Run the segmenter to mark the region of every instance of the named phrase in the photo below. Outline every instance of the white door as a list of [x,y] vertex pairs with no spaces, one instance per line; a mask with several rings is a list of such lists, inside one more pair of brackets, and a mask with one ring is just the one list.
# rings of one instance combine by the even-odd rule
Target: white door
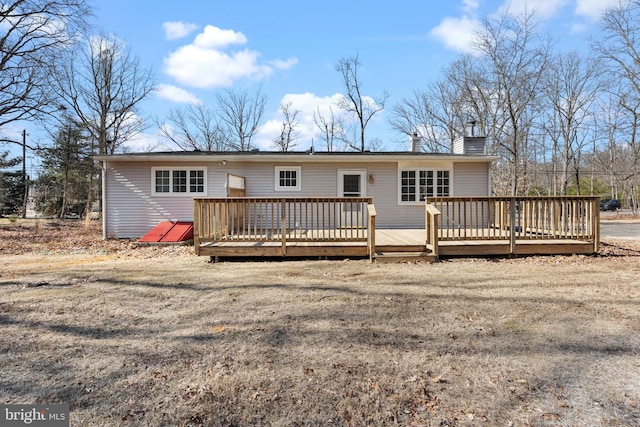
[[[366,170],[338,170],[338,197],[366,197]],[[342,216],[342,224],[347,227],[356,226],[364,226],[362,218],[364,214],[361,209],[361,204],[357,203],[343,203],[341,208]]]

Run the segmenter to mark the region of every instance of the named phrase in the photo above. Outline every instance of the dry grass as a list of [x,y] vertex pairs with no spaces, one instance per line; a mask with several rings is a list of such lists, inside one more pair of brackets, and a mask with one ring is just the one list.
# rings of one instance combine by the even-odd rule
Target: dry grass
[[602,256],[451,260],[435,264],[374,265],[366,261],[225,262],[213,265],[191,254],[189,248],[136,247],[130,242],[101,242],[96,231],[63,223],[51,229],[49,224],[0,225],[0,290],[1,362],[0,403],[39,403],[70,402],[72,426],[208,425],[402,425],[407,426],[520,425],[640,425],[640,248],[638,242],[606,242]]

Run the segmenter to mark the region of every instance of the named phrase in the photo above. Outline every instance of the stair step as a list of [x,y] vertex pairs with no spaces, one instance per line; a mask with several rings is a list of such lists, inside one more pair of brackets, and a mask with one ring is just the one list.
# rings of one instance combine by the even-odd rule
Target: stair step
[[435,262],[436,258],[432,253],[428,252],[397,252],[381,252],[377,253],[375,258],[376,262],[381,263],[391,263],[414,262],[426,262],[431,263]]

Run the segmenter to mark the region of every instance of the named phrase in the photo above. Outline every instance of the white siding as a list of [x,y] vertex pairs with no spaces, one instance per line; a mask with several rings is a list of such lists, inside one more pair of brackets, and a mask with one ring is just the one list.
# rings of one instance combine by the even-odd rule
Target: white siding
[[457,197],[474,196],[487,196],[491,194],[489,186],[489,164],[485,162],[477,162],[472,163],[454,163],[454,169],[453,190],[452,195]]
[[[193,195],[152,195],[152,167],[175,167],[180,165],[173,164],[134,162],[107,162],[106,176],[105,213],[105,237],[132,238],[141,237],[161,221],[178,220],[193,221]],[[204,163],[188,164],[188,167],[197,166],[207,166],[207,178],[208,196],[215,197],[224,197],[226,193],[225,185],[226,173],[220,170],[216,170]]]
[[[338,170],[343,169],[357,169],[366,171],[366,196],[372,198],[378,214],[377,226],[387,228],[418,228],[424,226],[424,205],[399,205],[398,200],[398,162],[366,162],[315,163],[275,162],[270,163],[248,162],[228,162],[224,165],[217,161],[195,162],[181,164],[157,162],[107,161],[105,197],[105,235],[109,237],[130,238],[140,237],[160,222],[170,220],[193,220],[193,197],[188,195],[170,195],[152,196],[151,167],[207,167],[207,197],[226,197],[227,172],[245,177],[246,197],[336,197],[338,193]],[[452,196],[489,195],[488,164],[483,162],[449,164],[445,169],[453,170],[452,185]],[[301,191],[275,191],[275,166],[301,166]],[[445,166],[432,162],[403,162],[401,166],[424,167]]]

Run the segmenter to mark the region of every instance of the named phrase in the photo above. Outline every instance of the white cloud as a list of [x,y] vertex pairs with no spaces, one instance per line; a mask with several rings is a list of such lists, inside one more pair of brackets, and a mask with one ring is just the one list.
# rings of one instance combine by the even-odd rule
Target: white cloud
[[190,87],[205,88],[230,87],[235,81],[243,78],[260,80],[269,76],[276,70],[289,69],[298,62],[294,57],[286,60],[275,59],[264,63],[259,63],[260,53],[246,48],[242,50],[230,51],[224,49],[234,45],[243,45],[247,43],[246,37],[241,33],[230,30],[223,30],[209,25],[195,37],[193,43],[182,46],[167,56],[164,60],[164,66],[165,72],[181,84]]
[[278,59],[269,61],[268,63],[275,69],[285,70],[290,68],[297,64],[298,61],[297,58],[290,58],[286,60],[280,60]]
[[157,88],[157,96],[160,98],[169,100],[178,103],[200,104],[202,103],[195,95],[190,92],[186,90],[173,85],[165,84],[160,84]]
[[509,12],[514,15],[523,15],[526,13],[531,13],[535,11],[539,19],[547,19],[554,16],[565,6],[570,3],[570,0],[509,0],[501,9],[503,10],[508,9]]
[[243,45],[247,43],[247,38],[242,33],[231,30],[224,30],[214,26],[207,25],[201,33],[196,36],[193,44],[202,48],[221,49],[236,44]]
[[[576,6],[575,13],[593,20],[598,20],[606,9],[620,5],[620,0],[576,0]],[[624,1],[621,3],[625,3]]]
[[188,86],[202,88],[227,87],[231,86],[235,80],[261,73],[257,61],[259,54],[254,51],[246,50],[228,54],[219,50],[205,49],[195,45],[188,45],[180,48],[165,59],[165,71],[180,83]]
[[136,135],[125,143],[123,147],[125,151],[130,152],[144,152],[161,151],[165,149],[160,143],[160,137],[156,134],[141,133]]
[[469,14],[474,13],[479,7],[479,1],[477,0],[462,0],[462,9],[465,14]]
[[185,23],[178,21],[173,21],[171,22],[164,22],[162,25],[165,32],[165,36],[167,40],[174,40],[179,39],[185,37],[200,27],[196,24],[190,23]]
[[574,23],[570,25],[571,30],[571,34],[578,34],[583,33],[589,30],[589,25],[588,25],[584,23]]
[[105,34],[107,35],[91,36],[87,39],[89,52],[99,53],[105,50],[112,50],[111,54],[112,53],[118,57],[121,55],[123,50],[126,45],[125,41],[112,34]]
[[448,48],[455,51],[469,53],[473,53],[472,43],[475,36],[480,28],[481,24],[479,20],[465,16],[464,15],[462,18],[454,18],[448,17],[444,18],[442,22],[431,30],[430,34],[441,41]]

